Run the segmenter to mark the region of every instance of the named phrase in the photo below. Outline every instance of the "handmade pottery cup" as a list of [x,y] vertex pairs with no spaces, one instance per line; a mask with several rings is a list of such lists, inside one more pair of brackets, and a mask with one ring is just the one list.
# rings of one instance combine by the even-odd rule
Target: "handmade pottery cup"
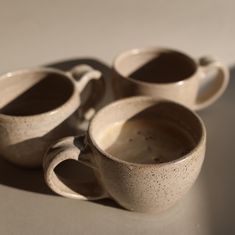
[[[94,117],[91,122],[88,131],[84,136],[68,137],[60,140],[50,147],[46,153],[43,162],[45,180],[49,187],[56,193],[68,198],[93,200],[108,197],[112,198],[123,207],[134,211],[156,213],[163,211],[175,204],[190,188],[195,181],[199,173],[204,159],[206,139],[206,131],[203,122],[194,112],[182,105],[168,101],[157,101],[150,97],[132,97],[114,102],[100,110]],[[150,151],[142,153],[136,152],[136,154],[140,154],[143,160],[148,159],[149,155],[151,151],[148,146],[148,138],[144,137],[141,139],[137,136],[142,130],[143,124],[147,125],[152,122],[160,126],[153,130],[149,129],[154,135],[150,141],[154,140],[152,147],[156,146],[156,151],[160,150],[162,155],[168,155],[170,159],[177,149],[178,140],[182,133],[186,133],[191,139],[193,144],[170,160],[152,162],[148,163],[139,163],[127,161],[122,157],[132,150],[141,147],[141,151],[145,148]],[[87,191],[91,191],[86,195],[81,195],[78,184],[70,179],[63,178],[57,174],[56,167],[65,161],[72,159],[93,168],[99,185],[91,184],[87,184]],[[110,131],[111,135],[107,137],[108,142],[118,146],[120,151],[118,156],[109,152],[102,142],[102,136],[105,132],[106,128],[118,123],[122,125],[119,131]],[[125,135],[125,131],[128,130],[128,124],[136,120],[140,120],[142,124],[130,130],[130,134],[134,136],[133,138],[128,140],[122,145],[119,143],[124,143]],[[136,136],[139,140],[138,144],[133,145]],[[168,151],[171,145],[171,155]],[[162,126],[161,121],[167,125]]]
[[[139,95],[147,95],[158,99],[161,98],[175,101],[184,105],[194,110],[199,110],[208,106],[217,100],[225,90],[229,81],[229,73],[227,68],[220,62],[210,57],[203,57],[198,60],[196,60],[184,53],[175,50],[164,48],[155,48],[134,49],[123,53],[116,57],[113,64],[113,73],[112,77],[113,81],[113,88],[116,98],[120,98]],[[215,71],[216,75],[212,76],[208,76]]]
[[[101,78],[101,73],[87,65],[78,65],[68,72],[64,72],[50,68],[43,68],[23,70],[8,73],[0,77],[1,100],[0,101],[0,153],[3,157],[11,162],[20,166],[31,167],[37,167],[41,165],[44,152],[51,143],[57,139],[76,133],[75,119],[75,113],[77,116],[77,110],[80,104],[80,94],[90,80]],[[84,114],[87,118],[93,111],[94,107],[102,96],[103,92],[103,84],[98,84],[95,93],[91,94],[87,101],[90,105],[91,109]]]

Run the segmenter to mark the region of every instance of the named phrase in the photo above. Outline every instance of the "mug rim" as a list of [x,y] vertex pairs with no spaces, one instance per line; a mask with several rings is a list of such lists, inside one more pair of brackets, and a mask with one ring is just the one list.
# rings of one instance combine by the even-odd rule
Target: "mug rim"
[[[171,85],[180,84],[191,79],[197,74],[199,70],[199,66],[195,59],[186,53],[176,49],[168,47],[157,47],[151,46],[153,47],[147,47],[135,48],[121,52],[114,58],[112,67],[114,72],[118,74],[118,76],[122,77],[122,78],[139,85],[146,86],[158,86]],[[133,77],[123,75],[117,67],[118,63],[119,62],[126,57],[133,55],[149,52],[156,52],[158,51],[163,52],[165,51],[174,52],[179,54],[185,57],[191,61],[193,63],[194,67],[194,71],[190,76],[185,78],[178,81],[168,82],[164,83],[160,82],[148,82],[134,79]]]
[[[91,121],[89,126],[88,129],[88,137],[92,144],[99,153],[107,159],[127,166],[140,167],[150,167],[163,166],[175,164],[183,161],[190,157],[193,153],[198,151],[203,145],[206,141],[206,130],[204,122],[202,120],[199,115],[185,106],[181,104],[168,100],[165,99],[157,100],[151,97],[145,96],[136,96],[134,97],[130,97],[118,100],[109,104],[101,109],[97,113]],[[99,113],[104,112],[102,111],[109,109],[112,105],[112,107],[124,103],[128,102],[132,102],[143,101],[148,101],[154,103],[154,102],[158,103],[161,102],[174,104],[182,108],[188,112],[190,112],[195,117],[199,124],[201,128],[201,134],[200,139],[192,149],[186,154],[176,159],[170,161],[157,163],[139,163],[129,162],[118,158],[110,154],[104,150],[100,147],[92,134],[92,131],[95,120]]]
[[76,96],[77,90],[73,80],[70,76],[66,74],[66,72],[58,70],[59,69],[48,67],[37,67],[39,68],[20,69],[13,71],[0,75],[0,82],[2,78],[3,79],[6,79],[10,77],[12,77],[16,75],[21,75],[30,73],[34,73],[45,72],[48,74],[52,73],[63,76],[64,77],[70,81],[73,87],[73,92],[72,90],[71,94],[67,100],[60,105],[57,106],[57,107],[45,112],[37,113],[39,114],[25,115],[12,115],[4,114],[0,112],[0,119],[8,120],[12,119],[16,120],[15,119],[19,120],[24,119],[40,118],[45,116],[56,114],[64,109],[67,105],[73,101]]

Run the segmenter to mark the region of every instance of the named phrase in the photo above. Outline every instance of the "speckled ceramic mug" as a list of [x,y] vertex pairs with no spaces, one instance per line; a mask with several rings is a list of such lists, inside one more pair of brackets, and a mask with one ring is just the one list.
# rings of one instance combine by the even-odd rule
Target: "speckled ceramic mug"
[[[161,98],[171,100],[182,104],[194,110],[199,110],[205,108],[217,100],[224,93],[229,81],[229,73],[228,68],[219,61],[211,57],[203,57],[198,60],[196,60],[182,52],[166,48],[157,47],[153,48],[134,49],[120,54],[114,61],[113,66],[113,71],[112,75],[114,92],[117,98],[120,98],[139,95],[145,95],[153,97],[157,99]],[[216,72],[215,76],[210,76],[212,72]]]
[[[20,166],[31,167],[36,167],[41,166],[43,155],[49,145],[55,140],[73,134],[77,134],[75,122],[78,116],[76,111],[80,104],[80,94],[90,80],[95,79],[99,79],[102,77],[100,72],[87,65],[78,65],[68,72],[64,72],[50,68],[43,68],[23,70],[8,73],[0,77],[0,87],[1,91],[0,108],[0,155],[11,162]],[[92,112],[94,107],[102,96],[103,92],[103,83],[97,86],[96,92],[91,94],[87,100],[91,109],[84,114],[88,118]]]
[[[179,104],[168,101],[157,101],[149,97],[132,97],[115,102],[105,107],[98,112],[90,123],[89,129],[85,136],[71,137],[65,138],[59,141],[50,147],[45,155],[43,163],[45,180],[50,188],[56,193],[66,197],[78,199],[88,199],[93,200],[108,197],[113,199],[125,208],[135,211],[157,213],[165,210],[173,205],[188,191],[195,181],[200,171],[204,159],[206,139],[206,131],[203,122],[194,112]],[[177,142],[178,137],[178,133],[186,132],[193,141],[193,145],[186,151],[181,153],[172,160],[161,162],[157,161],[153,163],[137,163],[124,160],[109,152],[101,143],[101,138],[107,127],[122,123],[122,132],[126,130],[126,124],[134,120],[140,120],[146,124],[150,120],[157,124],[161,120],[167,123],[167,127],[168,137],[162,132],[158,136],[158,131],[152,130],[154,137],[143,138],[135,147],[141,146],[148,149],[146,139],[156,138],[157,147],[164,148],[165,143],[172,138]],[[79,186],[57,175],[55,169],[61,163],[70,159],[78,161],[92,168],[94,171],[99,183],[99,187],[89,183],[87,186],[91,192],[88,196],[79,194]],[[124,155],[130,150],[132,138],[127,141],[123,147],[120,145],[121,152],[119,154]],[[114,144],[123,139],[121,131],[118,133],[112,133],[115,137],[110,138]],[[130,131],[133,135],[140,134],[138,125]],[[148,152],[142,155],[143,159],[148,157]],[[172,126],[174,126],[174,131],[170,131]],[[159,142],[163,146],[158,146]]]

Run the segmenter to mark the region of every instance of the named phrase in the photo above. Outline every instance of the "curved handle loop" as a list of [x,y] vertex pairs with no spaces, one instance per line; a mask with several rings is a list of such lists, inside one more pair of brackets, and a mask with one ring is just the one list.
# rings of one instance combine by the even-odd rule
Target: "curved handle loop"
[[99,80],[99,82],[95,83],[92,88],[92,91],[86,101],[82,105],[79,109],[80,113],[80,119],[90,120],[93,116],[96,110],[96,108],[99,103],[102,99],[104,95],[105,89],[105,84],[104,79],[101,72],[97,70],[96,70],[90,66],[85,64],[81,64],[76,66],[66,73],[71,77],[74,78],[76,82],[78,91],[81,92],[84,90],[88,83],[92,80]]
[[214,78],[206,92],[201,95],[198,96],[196,100],[195,106],[195,110],[199,110],[204,108],[215,102],[224,92],[229,82],[229,71],[227,67],[220,62],[211,57],[203,57],[199,59],[199,65],[203,75],[202,78],[203,79],[207,78],[208,73],[211,71],[216,70],[217,74]]
[[102,189],[100,185],[92,183],[87,183],[85,192],[90,191],[89,196],[82,195],[78,193],[79,191],[79,185],[70,184],[69,180],[65,180],[58,176],[55,172],[55,168],[60,164],[65,161],[70,159],[78,161],[94,169],[94,165],[90,162],[86,155],[90,150],[86,148],[85,140],[85,136],[79,136],[77,137],[67,137],[60,140],[48,149],[44,157],[43,161],[44,177],[47,184],[54,192],[62,196],[75,199],[92,200],[96,200],[108,197],[107,193]]

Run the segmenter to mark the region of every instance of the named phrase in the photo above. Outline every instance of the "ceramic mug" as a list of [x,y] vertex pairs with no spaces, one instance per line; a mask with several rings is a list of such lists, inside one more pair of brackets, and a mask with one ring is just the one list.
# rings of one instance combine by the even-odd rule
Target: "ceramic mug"
[[[150,97],[132,97],[114,102],[100,110],[94,117],[91,122],[88,131],[85,136],[69,137],[60,140],[50,147],[46,153],[43,162],[45,181],[52,190],[58,194],[68,198],[93,200],[108,197],[112,198],[123,207],[134,211],[156,213],[163,211],[175,204],[190,188],[195,181],[199,173],[204,159],[206,139],[206,131],[202,120],[191,110],[179,104],[168,101],[157,101]],[[176,150],[179,137],[178,133],[187,133],[193,141],[193,145],[188,149],[174,156],[174,159],[160,162],[142,163],[131,162],[122,158],[125,154],[138,147],[145,148],[151,151],[147,145],[147,138],[143,137],[137,144],[133,145],[133,138],[128,140],[122,145],[118,144],[119,141],[123,141],[125,132],[128,128],[128,124],[134,120],[142,120],[142,124],[148,124],[151,119],[157,125],[162,121],[168,125],[153,132],[158,142],[152,144],[158,149],[163,149],[168,157],[173,157],[166,152],[171,148],[173,155]],[[79,185],[58,175],[55,169],[60,164],[69,159],[73,159],[86,165],[93,169],[99,183],[98,187],[93,184],[87,184],[87,191],[91,191],[86,195],[80,195]],[[122,123],[122,127],[121,131],[111,131],[111,136],[107,136],[107,140],[111,140],[114,145],[117,144],[120,148],[119,156],[110,153],[107,148],[103,145],[101,139],[105,132],[106,128],[118,124]],[[130,133],[137,135],[144,129],[136,124],[136,128],[132,128]],[[141,154],[142,160],[149,158],[147,153]],[[172,145],[166,146],[168,139]],[[140,154],[137,150],[135,154]],[[164,131],[168,132],[167,136]],[[150,119],[142,119],[146,117]]]
[[[209,57],[203,57],[198,60],[196,60],[182,52],[171,49],[163,48],[145,48],[143,49],[134,49],[123,53],[116,57],[113,64],[113,86],[114,92],[117,98],[140,95],[144,95],[176,101],[194,110],[199,110],[208,106],[217,100],[225,90],[229,81],[229,73],[227,68],[221,62]],[[216,75],[211,80],[209,74],[216,71]]]
[[[101,73],[87,65],[79,65],[67,72],[63,72],[56,69],[48,68],[43,68],[23,70],[8,73],[0,77],[1,98],[0,103],[0,153],[3,157],[11,162],[20,166],[31,167],[36,167],[41,166],[43,155],[50,143],[57,139],[76,133],[75,119],[77,118],[76,111],[80,105],[80,94],[84,89],[89,81],[101,78]],[[90,107],[93,108],[102,97],[103,91],[103,84],[99,84],[95,93],[93,92],[87,102],[93,101]],[[90,109],[83,115],[89,116],[94,109]]]

